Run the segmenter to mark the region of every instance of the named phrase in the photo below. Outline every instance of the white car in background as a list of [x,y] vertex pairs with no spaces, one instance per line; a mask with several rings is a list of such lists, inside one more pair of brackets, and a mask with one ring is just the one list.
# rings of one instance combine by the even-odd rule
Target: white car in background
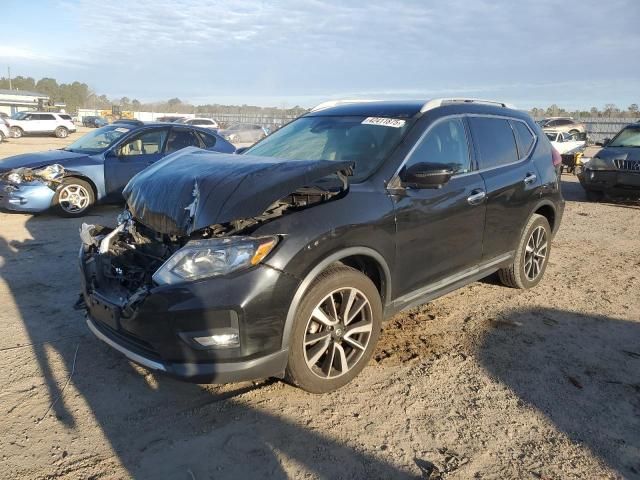
[[10,136],[9,125],[6,120],[5,118],[0,117],[0,143]]
[[583,140],[577,140],[575,136],[564,132],[544,132],[552,145],[561,155],[575,152],[583,150],[587,143]]
[[76,127],[72,120],[71,116],[67,114],[50,112],[21,112],[14,114],[11,118],[7,119],[10,127],[10,137],[19,138],[25,135],[45,135],[54,134],[59,138],[66,138],[68,134],[76,131]]
[[214,119],[206,118],[184,118],[175,122],[193,126],[197,126],[202,128],[219,129],[219,125]]

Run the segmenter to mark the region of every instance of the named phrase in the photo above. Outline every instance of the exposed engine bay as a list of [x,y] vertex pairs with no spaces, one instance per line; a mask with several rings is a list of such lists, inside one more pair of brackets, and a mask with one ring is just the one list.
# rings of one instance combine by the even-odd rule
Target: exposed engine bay
[[154,287],[153,275],[172,255],[191,241],[251,234],[259,225],[287,214],[298,211],[341,197],[346,191],[346,181],[341,188],[327,189],[316,186],[301,188],[286,197],[275,202],[259,216],[243,219],[234,220],[228,223],[212,225],[187,236],[178,236],[158,233],[144,225],[133,217],[129,210],[125,210],[118,218],[118,226],[114,228],[97,225],[83,224],[80,231],[85,259],[85,269],[90,290],[99,290],[100,294],[122,307],[124,315]]
[[44,167],[36,168],[23,167],[12,170],[3,175],[3,179],[12,184],[16,185],[38,181],[42,182],[50,188],[54,190],[59,186],[66,174],[66,172],[63,166],[59,164],[53,164]]

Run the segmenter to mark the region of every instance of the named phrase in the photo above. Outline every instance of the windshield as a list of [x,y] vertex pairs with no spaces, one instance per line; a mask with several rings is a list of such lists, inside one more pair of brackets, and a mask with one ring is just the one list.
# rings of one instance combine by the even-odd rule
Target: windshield
[[640,127],[629,127],[622,130],[607,146],[616,147],[640,147]]
[[557,135],[556,133],[546,133],[547,138],[551,141],[556,141]]
[[400,142],[410,127],[411,121],[404,119],[398,119],[356,116],[319,116],[317,117],[302,117],[285,126],[246,151],[247,154],[296,160],[334,160],[338,161],[351,160],[355,163],[353,182],[360,182],[374,172]]
[[85,135],[64,149],[71,152],[93,154],[100,153],[108,148],[116,142],[121,137],[130,131],[130,129],[126,127],[111,125],[109,125],[93,131]]

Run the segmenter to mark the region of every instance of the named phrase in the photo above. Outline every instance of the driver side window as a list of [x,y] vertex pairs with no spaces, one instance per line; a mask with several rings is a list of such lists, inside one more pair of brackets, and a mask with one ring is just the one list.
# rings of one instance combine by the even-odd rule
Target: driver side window
[[417,163],[425,163],[451,169],[458,174],[470,171],[470,163],[469,150],[464,125],[462,119],[458,118],[452,118],[441,121],[434,126],[429,131],[413,151],[406,163],[405,168],[408,168]]
[[130,156],[149,155],[161,153],[167,133],[167,130],[154,130],[142,134],[127,142],[120,147],[120,156]]

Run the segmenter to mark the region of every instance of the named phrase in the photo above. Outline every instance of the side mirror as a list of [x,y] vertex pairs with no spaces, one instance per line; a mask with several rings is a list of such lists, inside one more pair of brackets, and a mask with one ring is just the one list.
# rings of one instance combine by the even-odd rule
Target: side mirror
[[442,165],[432,164],[422,162],[413,165],[408,168],[404,168],[400,174],[400,178],[403,186],[413,188],[439,188],[450,180],[454,173],[452,169],[443,167]]
[[595,145],[598,146],[604,147],[607,146],[608,142],[609,144],[611,140],[610,138],[605,138],[600,142],[596,142]]
[[237,148],[234,153],[237,154],[242,154],[250,147],[240,147],[242,148]]

